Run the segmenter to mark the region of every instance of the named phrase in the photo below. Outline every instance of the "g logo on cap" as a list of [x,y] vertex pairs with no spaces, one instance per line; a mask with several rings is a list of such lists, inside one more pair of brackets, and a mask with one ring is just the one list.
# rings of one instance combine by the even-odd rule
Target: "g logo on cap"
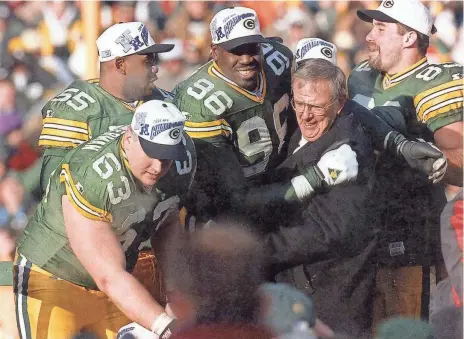
[[332,58],[333,56],[333,52],[330,48],[326,47],[324,47],[321,49],[321,53],[328,58]]
[[391,8],[394,4],[394,1],[392,0],[387,0],[383,2],[383,6],[387,8]]
[[255,28],[255,21],[252,19],[246,19],[243,23],[244,27],[251,30]]
[[178,138],[180,134],[180,129],[176,128],[174,129],[169,132],[169,136],[173,139],[175,140],[178,139]]

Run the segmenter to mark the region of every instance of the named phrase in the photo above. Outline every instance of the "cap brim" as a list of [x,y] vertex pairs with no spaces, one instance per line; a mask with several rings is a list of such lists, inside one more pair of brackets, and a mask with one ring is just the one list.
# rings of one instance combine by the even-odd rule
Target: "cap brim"
[[166,145],[154,143],[139,137],[140,144],[145,154],[151,158],[155,159],[164,160],[176,160],[183,161],[188,160],[186,149],[182,142],[176,145]]
[[136,54],[143,55],[155,53],[162,53],[171,51],[174,47],[174,44],[155,44],[147,48],[136,53]]
[[357,13],[358,18],[366,22],[371,22],[374,20],[373,19],[384,22],[397,23],[398,21],[394,19],[382,12],[377,10],[358,10]]
[[234,39],[218,44],[220,46],[229,51],[239,46],[247,44],[259,43],[263,43],[267,41],[266,40],[262,35],[250,35],[252,36],[247,36]]
[[[373,20],[374,19],[382,22],[397,23],[400,21],[394,19],[382,12],[377,10],[358,10],[357,13],[358,18],[366,22],[372,22]],[[431,35],[437,32],[435,25],[432,25],[431,31]]]

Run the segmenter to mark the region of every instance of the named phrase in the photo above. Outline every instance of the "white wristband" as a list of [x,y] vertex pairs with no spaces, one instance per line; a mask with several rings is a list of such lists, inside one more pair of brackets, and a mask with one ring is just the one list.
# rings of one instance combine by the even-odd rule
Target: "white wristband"
[[159,336],[160,335],[161,335],[166,328],[174,319],[170,317],[167,313],[164,312],[156,318],[153,322],[151,326],[151,331]]
[[291,179],[291,183],[299,200],[302,200],[306,198],[311,195],[314,191],[314,190],[308,181],[302,174]]

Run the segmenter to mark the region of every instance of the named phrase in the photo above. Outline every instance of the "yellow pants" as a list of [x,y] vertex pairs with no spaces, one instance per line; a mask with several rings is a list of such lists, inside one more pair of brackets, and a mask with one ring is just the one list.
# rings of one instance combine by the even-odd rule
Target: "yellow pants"
[[116,338],[119,328],[131,322],[108,298],[104,293],[100,291],[87,289],[66,281],[54,278],[51,274],[33,264],[23,256],[19,255],[15,258],[14,273],[14,285],[16,312],[18,323],[18,328],[21,338],[54,339],[65,339],[72,338],[76,333],[91,332],[99,338]]
[[393,268],[383,267],[377,269],[376,278],[376,295],[374,303],[373,318],[374,328],[387,318],[397,316],[401,316],[419,319],[421,315],[422,292],[422,287],[423,271],[421,266],[413,266],[409,267]]

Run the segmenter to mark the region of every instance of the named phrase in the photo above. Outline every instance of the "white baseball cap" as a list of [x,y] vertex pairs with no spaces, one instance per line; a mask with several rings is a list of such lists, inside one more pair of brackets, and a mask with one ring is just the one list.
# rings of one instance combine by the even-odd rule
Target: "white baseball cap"
[[251,43],[259,43],[266,42],[260,30],[260,24],[256,12],[251,9],[243,7],[231,7],[219,11],[213,18],[210,25],[210,29],[212,38],[212,43],[220,46],[227,50],[231,50],[241,45]]
[[147,54],[168,52],[174,48],[174,45],[170,44],[156,44],[145,25],[141,22],[127,22],[125,23],[119,23],[111,26],[104,31],[97,40],[96,42],[99,54],[99,58],[100,62],[112,60],[117,57],[121,57],[136,54]]
[[299,40],[296,46],[295,61],[297,64],[303,60],[312,59],[318,58],[327,60],[333,64],[337,66],[337,47],[333,44],[324,40],[317,38],[305,38],[300,40]]
[[164,160],[179,160],[183,161],[188,159],[185,147],[182,141],[185,117],[174,104],[165,102],[160,100],[151,100],[144,103],[137,108],[134,114],[131,124],[132,130],[138,135],[141,146],[143,150],[149,157]]
[[427,7],[418,0],[383,0],[380,6],[375,10],[358,10],[357,14],[360,19],[367,22],[372,22],[374,19],[382,22],[401,23],[419,32],[428,36],[436,32],[436,28],[433,24],[433,18],[431,13]]

